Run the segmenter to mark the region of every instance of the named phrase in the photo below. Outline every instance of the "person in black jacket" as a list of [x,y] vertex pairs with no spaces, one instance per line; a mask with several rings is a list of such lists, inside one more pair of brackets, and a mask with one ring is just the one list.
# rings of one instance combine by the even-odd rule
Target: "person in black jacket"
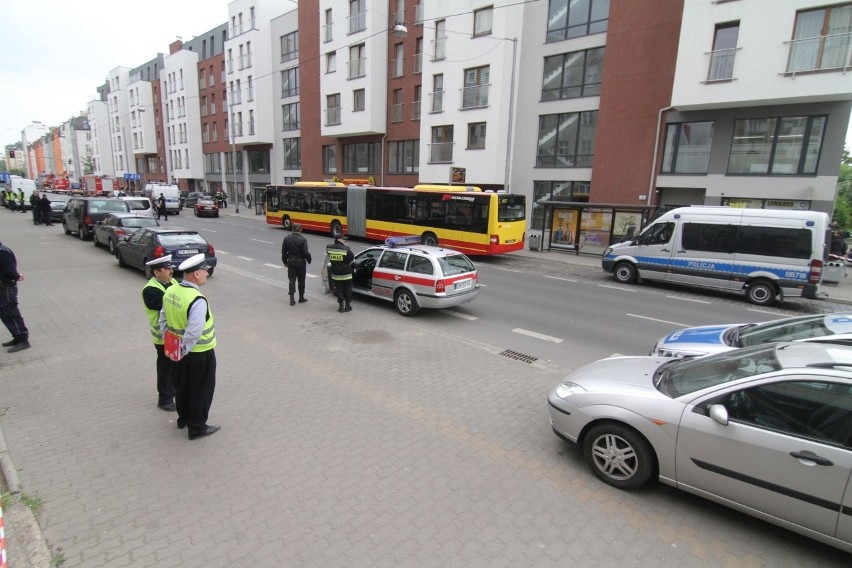
[[42,223],[42,219],[39,194],[37,190],[34,190],[31,195],[29,200],[31,207],[34,225],[38,225]]
[[329,272],[338,301],[339,307],[338,312],[348,312],[352,310],[351,304],[353,271],[352,264],[354,256],[351,250],[345,243],[345,237],[341,234],[339,234],[332,245],[328,245],[326,249],[330,263],[330,267]]
[[301,233],[302,226],[295,222],[292,226],[292,233],[285,238],[282,244],[282,261],[288,271],[289,287],[289,298],[291,306],[295,305],[296,282],[298,281],[299,303],[307,302],[305,295],[305,284],[307,265],[311,263],[312,259],[306,239]]
[[846,242],[843,237],[843,233],[839,229],[833,230],[830,246],[830,254],[835,256],[840,257],[846,256],[847,248]]
[[0,243],[0,318],[14,338],[10,341],[1,344],[5,347],[10,347],[7,352],[12,353],[31,348],[28,339],[28,330],[21,315],[18,305],[18,294],[17,283],[24,281],[24,275],[18,272],[15,256],[11,249]]
[[51,217],[52,217],[51,203],[49,199],[45,193],[42,193],[41,199],[39,200],[38,207],[34,206],[34,211],[37,207],[41,213],[41,219],[43,223],[47,226],[51,226],[53,225]]

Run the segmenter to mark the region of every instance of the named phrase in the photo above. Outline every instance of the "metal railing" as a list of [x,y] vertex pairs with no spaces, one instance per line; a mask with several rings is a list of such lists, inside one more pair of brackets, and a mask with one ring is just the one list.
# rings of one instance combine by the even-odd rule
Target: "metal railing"
[[391,77],[394,78],[403,77],[403,63],[404,61],[402,57],[391,60]]
[[733,70],[736,54],[738,48],[729,48],[727,49],[717,50],[709,52],[710,58],[707,80],[708,82],[715,81],[729,80],[733,78]]
[[420,120],[421,114],[421,101],[413,101],[412,106],[412,120]]
[[404,103],[398,103],[400,104],[395,104],[391,106],[391,122],[394,123],[402,122],[403,118],[403,109]]
[[366,30],[366,18],[367,12],[363,11],[352,15],[347,18],[348,22],[349,32],[351,34]]
[[462,109],[478,108],[487,107],[489,99],[489,89],[490,85],[475,85],[467,87],[461,89],[462,101]]
[[790,73],[832,69],[845,70],[852,68],[852,32],[847,32],[816,37],[793,40],[786,42],[790,44],[787,68],[785,72]]
[[452,163],[453,149],[454,142],[446,142],[444,143],[429,143],[430,157],[430,163]]
[[443,112],[444,91],[436,91],[429,94],[432,100],[432,102],[430,109],[430,113],[438,113]]
[[437,61],[446,59],[445,47],[446,49],[446,36],[436,37],[433,41],[432,39],[433,54],[432,61]]
[[341,124],[341,107],[331,107],[326,110],[326,125],[334,125]]
[[359,59],[351,60],[347,62],[348,68],[348,78],[350,79],[357,78],[365,76],[366,72],[366,58],[361,58]]

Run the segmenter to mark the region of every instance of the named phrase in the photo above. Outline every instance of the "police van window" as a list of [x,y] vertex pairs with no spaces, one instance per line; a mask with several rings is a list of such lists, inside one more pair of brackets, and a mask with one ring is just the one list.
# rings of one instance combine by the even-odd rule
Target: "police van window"
[[408,267],[408,271],[420,274],[433,274],[433,267],[432,263],[429,259],[415,255],[410,255]]
[[737,227],[729,224],[684,223],[682,240],[683,248],[690,251],[698,251],[728,253],[733,253],[737,237]]
[[395,270],[404,270],[405,265],[408,254],[403,252],[387,250],[382,256],[378,265],[379,268],[385,268]]
[[736,253],[804,259],[810,258],[812,254],[811,239],[811,230],[800,228],[766,227],[751,226],[743,226],[739,228],[739,233],[736,243]]
[[670,223],[657,223],[649,226],[647,230],[642,233],[639,240],[639,244],[650,245],[661,244],[665,244],[670,241],[674,231],[674,223],[668,222]]

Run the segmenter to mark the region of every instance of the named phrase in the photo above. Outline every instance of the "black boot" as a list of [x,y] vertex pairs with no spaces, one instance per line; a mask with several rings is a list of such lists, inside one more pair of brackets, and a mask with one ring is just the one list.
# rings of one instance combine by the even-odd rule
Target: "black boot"
[[304,303],[308,301],[304,296],[305,295],[301,294],[298,300],[299,303]]
[[17,338],[13,338],[12,340],[2,343],[2,347],[9,347],[19,343],[19,339]]
[[338,301],[339,305],[338,312],[342,313],[346,310],[344,308],[344,304],[343,300],[340,300]]
[[351,304],[349,300],[346,300],[345,303],[344,312],[348,312],[352,311],[352,309]]
[[294,298],[294,294],[290,294],[289,297],[289,302],[291,306],[295,305],[296,303]]

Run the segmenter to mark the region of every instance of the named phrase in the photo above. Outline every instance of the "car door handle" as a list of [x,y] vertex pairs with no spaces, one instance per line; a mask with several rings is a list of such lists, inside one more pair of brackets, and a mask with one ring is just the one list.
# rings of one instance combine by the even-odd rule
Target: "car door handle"
[[804,450],[806,451],[800,451],[790,452],[790,455],[798,459],[814,462],[816,464],[822,466],[830,466],[834,465],[832,461],[826,458],[819,456],[812,452]]
[[661,252],[671,252],[671,250],[666,248],[660,248]]

